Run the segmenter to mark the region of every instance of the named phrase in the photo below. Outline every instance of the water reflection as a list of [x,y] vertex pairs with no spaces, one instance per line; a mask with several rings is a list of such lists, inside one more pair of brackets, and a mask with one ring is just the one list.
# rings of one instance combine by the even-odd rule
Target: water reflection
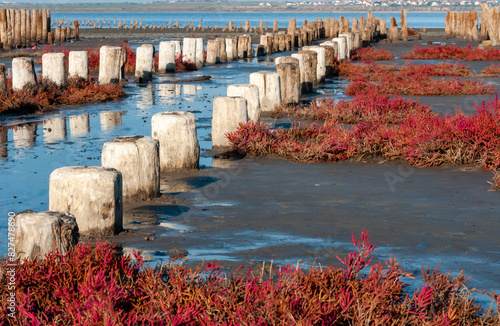
[[140,87],[139,90],[139,97],[137,101],[137,108],[141,110],[145,110],[149,109],[155,105],[155,85],[153,84],[149,84],[145,87]]
[[58,117],[60,118],[55,118],[44,121],[43,128],[44,139],[45,143],[52,143],[56,142],[60,140],[65,140],[67,135],[66,122],[66,118]]
[[100,118],[101,128],[103,131],[106,130],[119,126],[122,124],[122,117],[124,114],[123,110],[119,112],[113,111],[108,111],[104,112],[100,112]]
[[160,102],[163,104],[175,104],[175,100],[173,98],[177,97],[181,95],[181,89],[182,86],[178,84],[159,84],[158,86],[159,90],[159,93],[158,91]]
[[13,133],[13,137],[14,143],[16,148],[25,149],[32,147],[36,140],[37,134],[37,127],[38,123],[27,123],[25,124],[21,124],[14,126]]
[[81,114],[83,115],[78,115],[70,116],[69,121],[71,136],[74,137],[82,137],[87,135],[90,131],[89,114]]

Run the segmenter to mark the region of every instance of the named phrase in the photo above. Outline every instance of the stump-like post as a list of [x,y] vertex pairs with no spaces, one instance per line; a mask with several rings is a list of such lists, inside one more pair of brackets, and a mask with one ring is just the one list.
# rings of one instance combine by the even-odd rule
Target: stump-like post
[[159,149],[159,141],[150,137],[140,136],[123,136],[104,143],[102,151],[101,162],[101,166],[115,169],[121,172],[123,184],[123,198],[129,200],[144,200],[156,198],[160,192],[160,172]]
[[208,65],[212,65],[220,62],[220,56],[219,51],[220,53],[220,48],[219,41],[217,40],[208,40],[207,43],[207,53],[206,64]]
[[299,100],[301,94],[300,89],[300,69],[299,64],[291,63],[282,63],[276,65],[276,70],[280,77],[281,94],[282,102],[285,104],[297,104]]
[[64,53],[46,53],[42,55],[42,73],[43,79],[47,80],[54,83],[58,86],[66,86],[66,62]]
[[184,38],[183,41],[182,48],[183,62],[185,63],[190,62],[188,63],[196,64],[195,58],[196,54],[196,39],[194,38]]
[[153,45],[149,44],[142,44],[136,51],[136,67],[135,72],[136,82],[143,83],[151,81],[153,79],[154,67],[154,57],[155,49]]
[[227,62],[231,62],[235,59],[234,56],[234,39],[230,38],[226,38],[225,41],[227,58]]
[[99,84],[106,85],[112,83],[117,83],[121,81],[122,75],[122,67],[123,57],[122,48],[119,47],[103,46],[100,49],[99,76]]
[[12,61],[12,90],[17,91],[22,90],[25,86],[30,85],[36,85],[36,78],[34,65],[34,61],[30,58],[14,58]]
[[69,77],[84,78],[82,79],[89,80],[89,60],[87,51],[69,51],[68,69],[68,73]]
[[242,97],[246,99],[247,103],[247,110],[248,120],[254,122],[258,122],[260,115],[261,111],[260,106],[259,89],[256,85],[248,84],[237,84],[233,85],[229,85],[227,89],[227,96],[232,97]]
[[299,76],[301,92],[303,94],[312,92],[313,88],[312,67],[312,63],[311,65],[312,60],[310,56],[306,54],[295,53],[291,56],[299,61],[299,66],[300,76]]
[[79,236],[79,229],[74,215],[64,212],[46,211],[37,213],[33,211],[25,211],[15,215],[14,219],[15,225],[15,241],[14,241],[16,256],[21,259],[42,260],[49,253],[57,250],[60,254],[64,255],[71,250],[78,244]]
[[199,165],[200,149],[197,136],[195,117],[193,113],[182,111],[168,111],[155,114],[152,118],[152,138],[159,140],[160,149],[159,151],[161,171],[183,170],[192,169],[198,169]]
[[75,215],[80,232],[100,236],[107,236],[119,233],[123,230],[123,223],[122,176],[120,172],[115,169],[93,166],[75,166],[71,167],[63,167],[55,170],[51,173],[49,183],[49,209],[52,211],[63,211]]
[[226,133],[236,131],[240,123],[245,123],[248,121],[247,106],[247,102],[245,98],[241,97],[215,97],[213,101],[212,135],[212,148],[216,149],[218,148],[231,146],[226,136]]
[[407,20],[407,16],[406,9],[402,9],[401,16],[401,35],[402,41],[408,41],[408,35]]
[[304,47],[305,50],[308,50],[313,51],[317,53],[317,60],[316,71],[317,77],[316,77],[318,82],[324,82],[326,74],[326,49],[320,46],[310,46],[308,47]]
[[204,43],[203,38],[196,38],[195,40],[196,46],[195,44],[196,49],[195,58],[195,64],[197,68],[203,67],[205,63],[204,47]]
[[261,109],[261,113],[269,113],[273,111],[275,107],[280,105],[282,101],[281,98],[281,92],[280,79],[279,74],[275,73],[265,72],[256,72],[250,74],[250,84],[256,85],[259,90],[260,105]]
[[311,79],[313,84],[313,88],[316,88],[318,84],[317,73],[317,69],[318,55],[316,52],[308,50],[304,50],[297,52],[300,54],[305,54],[309,56],[307,63],[308,62],[309,63],[311,71]]
[[176,43],[169,41],[161,41],[159,47],[158,70],[159,73],[175,72],[175,57]]
[[6,75],[6,65],[4,64],[0,64],[0,94],[7,94]]

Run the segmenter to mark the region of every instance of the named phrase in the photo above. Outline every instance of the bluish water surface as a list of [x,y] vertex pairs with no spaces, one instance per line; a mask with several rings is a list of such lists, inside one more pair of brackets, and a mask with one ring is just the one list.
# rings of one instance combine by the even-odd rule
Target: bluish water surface
[[[337,13],[325,12],[323,13],[94,13],[90,14],[86,13],[51,13],[53,20],[60,20],[62,19],[70,21],[84,19],[86,23],[88,19],[97,21],[98,19],[108,21],[113,26],[115,17],[117,22],[124,19],[128,26],[132,20],[142,19],[143,25],[167,25],[171,20],[173,24],[177,19],[181,27],[193,20],[193,25],[197,27],[201,19],[203,27],[209,26],[214,27],[216,23],[219,27],[223,27],[231,20],[235,26],[239,27],[241,22],[250,21],[252,27],[257,25],[260,21],[264,21],[264,26],[267,22],[271,28],[275,19],[278,23],[278,27],[283,28],[287,26],[291,18],[296,18],[297,24],[300,28],[304,20],[311,21],[315,21],[318,17],[325,21],[326,17],[336,18],[337,19],[341,16],[350,19],[366,16],[366,12],[360,13]],[[446,13],[415,13],[411,12],[407,14],[408,26],[414,28],[444,28]],[[399,25],[400,22],[400,13],[374,13],[377,18],[386,19],[388,25],[390,17],[395,17]],[[87,27],[81,25],[81,29]]]

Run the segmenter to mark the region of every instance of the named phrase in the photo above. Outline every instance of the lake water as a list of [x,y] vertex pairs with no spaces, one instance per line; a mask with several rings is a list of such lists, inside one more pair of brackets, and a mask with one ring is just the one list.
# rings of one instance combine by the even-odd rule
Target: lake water
[[[129,25],[132,19],[136,20],[142,18],[143,25],[167,25],[172,19],[172,24],[178,19],[181,27],[190,22],[193,18],[193,25],[197,26],[202,18],[202,26],[207,26],[214,27],[216,23],[220,28],[232,21],[235,26],[239,26],[241,22],[250,21],[252,26],[256,26],[261,20],[268,24],[271,28],[275,19],[278,23],[279,28],[287,27],[291,18],[295,17],[298,26],[302,26],[303,20],[313,21],[320,17],[325,21],[326,17],[336,18],[337,19],[342,16],[351,20],[362,16],[366,16],[366,12],[360,13],[330,13],[327,12],[323,13],[94,13],[90,14],[84,13],[51,13],[53,20],[59,20],[63,19],[71,21],[84,19],[86,23],[88,19],[97,21],[97,19],[109,21],[113,24],[114,19],[121,20],[125,19],[126,24]],[[444,28],[446,13],[415,13],[411,12],[407,14],[408,26],[414,28]],[[386,20],[388,25],[391,17],[395,17],[399,25],[400,22],[400,13],[374,13],[375,16]]]

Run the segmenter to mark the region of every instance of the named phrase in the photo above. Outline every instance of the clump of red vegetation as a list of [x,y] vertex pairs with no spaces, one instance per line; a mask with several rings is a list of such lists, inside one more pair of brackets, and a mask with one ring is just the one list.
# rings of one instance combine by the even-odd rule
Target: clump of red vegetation
[[388,124],[386,119],[377,117],[373,120],[361,123],[351,128],[345,128],[335,119],[326,120],[323,124],[295,125],[287,129],[280,128],[273,131],[267,126],[250,123],[241,124],[238,130],[228,134],[229,141],[237,150],[258,156],[274,155],[302,162],[336,161],[369,156],[376,156],[391,160],[404,160],[413,165],[420,166],[438,166],[444,164],[481,166],[485,169],[499,168],[500,164],[500,102],[497,96],[494,100],[477,108],[477,114],[468,116],[458,111],[453,115],[447,116],[424,114],[409,115],[395,125]]
[[376,49],[372,47],[367,47],[363,48],[355,49],[351,55],[351,59],[353,60],[362,61],[378,61],[393,60],[395,56],[387,51],[383,49]]
[[488,67],[487,67],[481,71],[481,74],[487,75],[491,75],[498,76],[500,73],[500,64],[496,65],[497,64],[492,64]]
[[[113,247],[104,242],[92,250],[89,245],[79,245],[65,256],[52,252],[42,261],[27,261],[17,266],[16,277],[16,292],[17,308],[14,318],[8,316],[7,304],[0,307],[0,318],[7,325],[190,325],[362,325],[402,324],[407,325],[433,325],[472,324],[493,325],[499,322],[498,311],[484,310],[475,303],[471,292],[464,286],[468,280],[464,274],[452,277],[437,270],[422,269],[424,285],[412,293],[407,291],[408,285],[402,279],[415,277],[405,272],[395,258],[373,264],[370,255],[376,247],[370,243],[367,232],[363,230],[359,239],[351,237],[356,250],[340,260],[342,267],[331,266],[320,268],[313,266],[306,271],[297,266],[285,266],[276,271],[277,275],[266,280],[252,275],[250,270],[245,274],[237,272],[227,279],[221,266],[211,263],[188,269],[175,263],[167,268],[154,269],[144,264],[140,254],[134,251],[135,263],[130,256],[117,255]],[[5,303],[9,294],[5,272],[7,267],[5,260],[0,263],[0,295]],[[489,294],[497,304],[500,310],[500,296]]]
[[325,120],[329,119],[342,124],[353,124],[366,122],[376,120],[385,123],[398,123],[405,119],[408,115],[427,114],[431,114],[431,108],[412,99],[405,99],[395,96],[381,95],[371,89],[371,93],[355,95],[352,100],[340,100],[336,101],[330,98],[312,101],[309,106],[280,106],[275,109],[274,116],[278,117],[283,116],[292,116],[304,119]]
[[26,87],[20,91],[11,91],[12,81],[10,77],[7,81],[7,94],[0,94],[0,112],[8,111],[13,112],[17,111],[34,112],[42,112],[51,110],[57,105],[72,105],[96,103],[122,98],[126,95],[123,90],[123,86],[119,84],[99,85],[95,79],[87,80],[75,78],[68,78],[66,86],[61,87],[49,82],[44,81],[39,78],[39,83],[34,86]]
[[423,47],[415,46],[413,50],[403,55],[401,59],[452,59],[468,61],[500,61],[500,50],[492,47],[488,47],[484,49],[474,48],[470,44],[466,47],[452,46],[441,46]]
[[496,170],[493,170],[493,177],[491,181],[488,181],[488,182],[491,186],[490,191],[496,191],[500,190],[500,172]]
[[346,89],[346,95],[355,95],[360,93],[375,92],[382,95],[387,94],[412,95],[422,96],[437,95],[466,95],[489,94],[495,93],[492,85],[487,85],[480,82],[457,78],[451,79],[439,79],[431,78],[431,76],[463,76],[470,72],[467,68],[459,64],[418,65],[410,64],[401,67],[385,66],[374,63],[367,64],[341,64],[339,67],[339,76],[348,78],[351,82]]

